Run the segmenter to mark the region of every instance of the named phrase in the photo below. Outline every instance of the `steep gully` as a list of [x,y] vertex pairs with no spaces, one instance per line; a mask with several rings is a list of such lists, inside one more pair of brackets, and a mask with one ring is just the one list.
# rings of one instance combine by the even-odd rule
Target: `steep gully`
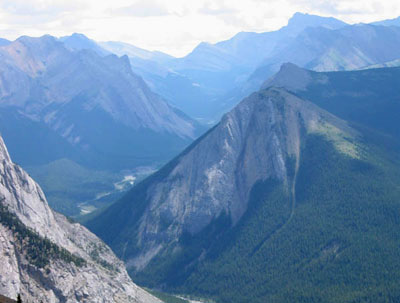
[[250,257],[254,256],[257,251],[270,239],[274,236],[278,234],[282,230],[289,224],[294,216],[295,212],[296,204],[296,184],[298,172],[300,164],[300,150],[299,145],[296,154],[295,169],[293,179],[291,183],[290,195],[291,203],[291,207],[290,214],[288,218],[285,222],[281,224],[273,231],[265,236],[263,240],[253,249],[250,255]]

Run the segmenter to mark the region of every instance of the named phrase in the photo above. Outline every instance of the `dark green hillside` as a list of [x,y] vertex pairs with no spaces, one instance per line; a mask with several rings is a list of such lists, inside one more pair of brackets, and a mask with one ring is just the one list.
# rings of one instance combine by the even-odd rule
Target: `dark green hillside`
[[[165,291],[209,298],[219,302],[397,302],[400,298],[400,169],[400,163],[388,151],[373,145],[364,146],[365,152],[361,159],[355,159],[341,153],[329,142],[319,135],[309,135],[303,143],[300,168],[296,180],[296,201],[294,209],[291,199],[279,183],[272,180],[260,182],[253,187],[248,210],[239,223],[232,230],[228,217],[221,216],[200,233],[194,236],[184,235],[180,240],[182,248],[178,253],[170,251],[156,258],[140,273],[130,272],[136,282],[149,287],[163,287]],[[122,252],[117,243],[133,243],[134,225],[146,206],[141,188],[156,178],[163,178],[174,162],[135,188],[119,205],[127,211],[117,211],[115,207],[103,215],[115,216],[115,226],[106,225],[109,233],[105,233],[105,240],[113,244],[117,251]],[[113,228],[120,228],[121,224],[132,227],[124,232],[125,238],[112,240]],[[125,214],[126,218],[119,218],[120,214]],[[131,245],[127,246],[131,249],[138,249]],[[203,251],[208,252],[199,259]]]
[[[400,180],[399,171],[392,170],[391,163],[381,161],[380,157],[357,160],[338,153],[332,145],[319,136],[309,136],[304,146],[296,187],[296,205],[292,219],[287,221],[290,211],[287,199],[271,181],[254,186],[250,208],[237,226],[223,235],[219,240],[214,242],[206,258],[189,273],[185,273],[181,265],[166,269],[155,262],[142,274],[134,277],[145,285],[166,284],[168,290],[213,298],[218,302],[397,302],[400,298]],[[161,281],[165,272],[174,274],[175,280],[171,280],[171,274]],[[178,273],[184,273],[186,280],[180,280]]]
[[335,72],[321,73],[311,72],[313,80],[305,91],[297,91],[296,94],[311,101],[335,115],[345,120],[360,124],[398,138],[400,140],[400,133],[399,129],[400,125],[400,68],[393,68],[372,69],[349,72]]
[[[122,199],[90,222],[88,226],[107,242],[128,265],[131,276],[141,285],[173,293],[182,293],[195,297],[208,298],[220,303],[265,302],[400,302],[400,172],[399,133],[400,93],[395,92],[400,69],[383,69],[354,72],[334,73],[310,73],[311,81],[304,91],[294,91],[303,99],[308,99],[342,119],[337,119],[304,100],[298,99],[283,89],[271,88],[259,94],[269,98],[246,99],[211,132],[210,136],[199,139],[200,144],[191,146],[194,152],[181,155],[158,172],[135,187]],[[244,155],[229,163],[229,167],[251,167],[252,153],[245,153],[247,147],[255,154],[254,158],[267,162],[287,143],[300,142],[300,152],[283,154],[287,179],[270,179],[254,181],[246,189],[250,194],[246,211],[234,225],[229,214],[219,212],[205,228],[191,235],[184,231],[168,242],[158,254],[140,268],[132,266],[135,256],[148,249],[139,241],[155,242],[177,226],[161,220],[145,220],[157,213],[150,207],[181,207],[182,212],[199,202],[208,203],[207,199],[197,200],[187,196],[176,204],[177,195],[166,195],[184,186],[192,186],[193,171],[201,169],[206,181],[192,191],[204,191],[209,172],[215,162],[202,166],[197,159],[202,159],[203,153],[218,151],[217,161],[225,161],[230,149],[219,152],[218,146],[231,139],[234,147]],[[257,128],[247,128],[238,135],[224,136],[244,121],[257,123]],[[226,174],[237,185],[251,174],[240,175],[237,168],[234,176]],[[138,229],[147,223],[155,232],[143,233]],[[221,183],[220,191],[228,196],[227,183]],[[183,162],[181,175],[172,173]],[[249,107],[255,99],[260,107]],[[152,200],[148,198],[154,191],[158,195]],[[264,127],[271,126],[271,130],[263,133]],[[264,139],[268,141],[265,146],[259,145]],[[160,196],[165,198],[159,203]]]

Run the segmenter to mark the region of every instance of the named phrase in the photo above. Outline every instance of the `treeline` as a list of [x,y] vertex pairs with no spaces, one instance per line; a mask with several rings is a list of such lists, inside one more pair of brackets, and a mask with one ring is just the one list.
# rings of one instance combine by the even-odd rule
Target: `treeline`
[[3,205],[0,201],[0,223],[4,226],[11,230],[17,242],[18,247],[20,250],[26,257],[29,262],[39,268],[43,268],[50,264],[50,260],[61,260],[68,263],[72,263],[79,267],[85,266],[86,262],[84,259],[74,255],[65,249],[60,247],[48,239],[41,237],[38,233],[24,225],[17,216],[9,211],[7,206]]
[[[270,182],[257,184],[253,189],[248,211],[235,228],[224,234],[209,248],[208,253],[191,271],[184,274],[185,280],[167,281],[168,277],[177,276],[186,266],[163,268],[164,272],[150,271],[155,279],[167,272],[166,279],[158,282],[172,292],[211,298],[219,303],[308,302],[352,303],[369,302],[400,302],[400,181],[398,163],[388,161],[384,154],[370,146],[368,159],[354,159],[337,151],[333,145],[322,137],[313,135],[308,137],[301,154],[301,163],[296,186],[296,208],[291,221],[287,221],[290,214],[290,200],[278,186]],[[143,275],[141,282],[151,285],[150,277]]]

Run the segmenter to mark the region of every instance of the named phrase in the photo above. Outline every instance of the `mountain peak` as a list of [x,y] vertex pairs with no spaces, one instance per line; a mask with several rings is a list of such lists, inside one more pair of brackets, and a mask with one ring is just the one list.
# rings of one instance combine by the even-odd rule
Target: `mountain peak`
[[7,149],[1,136],[0,137],[0,161],[12,162],[11,161],[11,160]]
[[296,12],[289,20],[287,26],[283,28],[291,34],[295,35],[299,33],[308,27],[324,27],[330,29],[337,29],[348,25],[344,22],[332,17],[324,17],[316,15],[313,15],[305,13]]
[[72,35],[68,36],[61,37],[60,36],[59,41],[63,42],[66,47],[72,50],[80,50],[89,49],[93,51],[94,51],[101,56],[104,56],[110,54],[110,53],[101,47],[94,41],[89,38],[83,34],[79,33],[73,33]]
[[[287,159],[299,160],[300,144],[303,135],[301,130],[304,126],[306,130],[314,133],[323,120],[341,130],[342,123],[311,104],[282,89],[272,88],[251,95],[223,117],[220,123],[197,141],[172,162],[135,188],[123,199],[89,223],[90,227],[106,241],[112,244],[122,239],[126,227],[131,224],[141,232],[131,238],[138,241],[141,249],[124,256],[131,270],[142,270],[157,255],[172,243],[177,243],[183,232],[193,235],[198,234],[223,214],[228,214],[230,224],[235,225],[246,212],[252,189],[257,182],[270,179],[280,183],[286,193],[291,180],[291,165]],[[135,207],[138,198],[147,200],[141,202],[152,207],[126,211],[130,207]],[[109,219],[118,222],[130,222],[124,225],[104,223]],[[126,214],[134,214],[128,219]]]
[[81,33],[75,33],[77,32],[73,33],[70,37],[72,37],[84,39],[89,40],[89,38],[85,35]]
[[294,90],[304,90],[307,86],[311,80],[310,71],[302,68],[292,63],[284,63],[281,67],[278,73],[277,73],[265,82],[262,86],[262,88],[275,87],[283,87]]
[[56,43],[56,38],[50,35],[44,35],[40,37],[35,37],[25,36],[25,35],[20,37],[15,41],[17,41],[25,45],[40,45],[38,44],[48,45]]

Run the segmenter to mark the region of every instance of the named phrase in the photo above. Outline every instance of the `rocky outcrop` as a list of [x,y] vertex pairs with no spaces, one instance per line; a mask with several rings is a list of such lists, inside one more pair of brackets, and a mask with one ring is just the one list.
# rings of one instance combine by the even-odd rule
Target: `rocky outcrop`
[[[67,251],[84,262],[80,264],[67,261],[61,258],[53,259],[49,254],[47,266],[40,267],[31,262],[29,256],[30,252],[24,251],[18,243],[18,231],[4,223],[0,221],[0,293],[14,299],[19,292],[29,302],[124,302],[160,302],[158,300],[134,284],[127,274],[123,264],[102,241],[78,223],[71,223],[63,216],[51,210],[41,189],[18,165],[12,163],[7,150],[2,139],[0,137],[0,195],[3,206],[21,222],[26,229],[32,231],[37,239],[45,239],[49,240],[63,251]],[[23,243],[29,241],[24,238]]]

